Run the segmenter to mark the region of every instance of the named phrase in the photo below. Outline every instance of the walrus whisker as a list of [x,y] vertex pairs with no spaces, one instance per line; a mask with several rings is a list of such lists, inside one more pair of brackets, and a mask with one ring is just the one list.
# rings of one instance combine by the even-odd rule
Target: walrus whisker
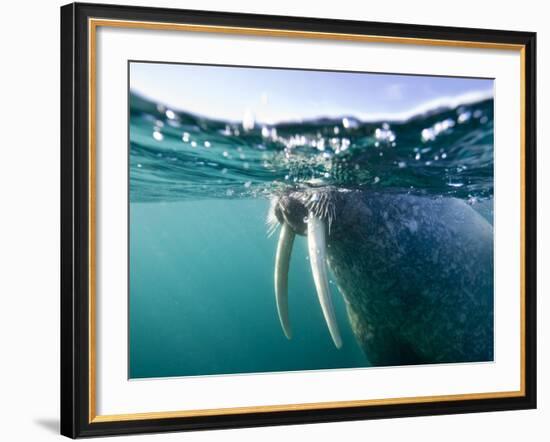
[[307,229],[308,248],[310,261],[313,277],[319,300],[328,328],[334,343],[337,348],[342,348],[342,342],[332,302],[328,279],[328,273],[326,259],[326,229],[325,222],[314,214],[310,212],[308,216]]
[[279,222],[275,214],[275,209],[277,202],[275,199],[272,199],[270,205],[265,222],[266,222],[267,230],[267,237],[269,238],[274,234],[277,229],[279,225]]
[[275,287],[276,303],[280,322],[284,333],[287,338],[291,340],[292,334],[289,318],[288,307],[288,274],[290,261],[295,234],[291,227],[287,223],[282,223],[276,254],[274,277]]

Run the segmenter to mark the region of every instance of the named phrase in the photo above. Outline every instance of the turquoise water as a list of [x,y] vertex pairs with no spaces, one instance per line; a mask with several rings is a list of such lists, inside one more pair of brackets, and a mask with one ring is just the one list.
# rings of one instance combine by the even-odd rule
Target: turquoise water
[[294,328],[294,338],[288,341],[283,334],[278,320],[273,289],[274,254],[277,236],[267,237],[264,220],[268,206],[265,200],[242,199],[234,200],[213,199],[207,200],[160,203],[136,203],[131,205],[131,236],[130,359],[131,377],[150,377],[332,368],[366,365],[366,360],[354,340],[348,324],[342,298],[334,299],[341,326],[345,345],[340,351],[334,347],[320,309],[309,268],[304,240],[297,242],[289,277],[291,318]]
[[336,349],[329,335],[314,288],[304,238],[298,238],[294,248],[289,279],[290,318],[294,334],[292,341],[285,338],[278,320],[273,287],[274,259],[277,235],[269,236],[266,221],[270,194],[289,187],[332,185],[462,197],[492,223],[493,167],[493,100],[488,100],[451,109],[437,109],[404,122],[363,123],[350,117],[265,126],[249,122],[245,124],[212,120],[171,109],[131,93],[130,106],[130,214],[129,377],[136,378],[364,367],[370,364],[355,341],[348,323],[343,300],[332,283],[337,319],[342,333],[343,349]]

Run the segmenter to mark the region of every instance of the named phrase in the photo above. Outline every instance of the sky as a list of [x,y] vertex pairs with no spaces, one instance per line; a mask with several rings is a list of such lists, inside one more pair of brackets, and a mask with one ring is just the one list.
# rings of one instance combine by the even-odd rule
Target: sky
[[257,122],[271,124],[283,121],[306,120],[321,117],[333,117],[352,116],[366,121],[383,119],[394,120],[406,119],[418,113],[444,105],[453,107],[493,96],[493,79],[483,79],[341,72],[197,65],[130,62],[130,89],[146,97],[177,110],[182,110],[213,118],[231,121],[241,121],[252,114]]

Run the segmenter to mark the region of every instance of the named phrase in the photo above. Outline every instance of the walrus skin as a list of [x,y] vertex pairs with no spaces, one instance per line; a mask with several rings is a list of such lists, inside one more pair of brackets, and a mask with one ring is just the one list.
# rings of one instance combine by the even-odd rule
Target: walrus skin
[[464,201],[450,197],[419,196],[403,193],[385,193],[361,190],[326,190],[300,191],[286,194],[278,199],[275,212],[279,221],[288,223],[296,234],[307,234],[305,215],[316,214],[327,223],[326,256],[340,292],[344,297],[350,322],[356,338],[372,365],[377,366],[484,361],[493,361],[493,227]]

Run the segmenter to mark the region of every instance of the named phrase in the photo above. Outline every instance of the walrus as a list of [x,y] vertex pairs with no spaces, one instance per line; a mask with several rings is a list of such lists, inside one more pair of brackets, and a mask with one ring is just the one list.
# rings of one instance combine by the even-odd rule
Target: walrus
[[293,243],[296,235],[306,236],[312,273],[321,308],[334,344],[340,349],[342,341],[332,304],[327,264],[344,299],[353,333],[371,365],[378,366],[489,361],[493,360],[493,226],[462,199],[445,196],[414,195],[403,192],[383,192],[370,190],[331,188],[327,187],[287,191],[273,198],[271,212],[272,221],[281,225],[275,260],[274,282],[277,309],[284,334],[290,339],[292,335],[288,310],[288,276]]

